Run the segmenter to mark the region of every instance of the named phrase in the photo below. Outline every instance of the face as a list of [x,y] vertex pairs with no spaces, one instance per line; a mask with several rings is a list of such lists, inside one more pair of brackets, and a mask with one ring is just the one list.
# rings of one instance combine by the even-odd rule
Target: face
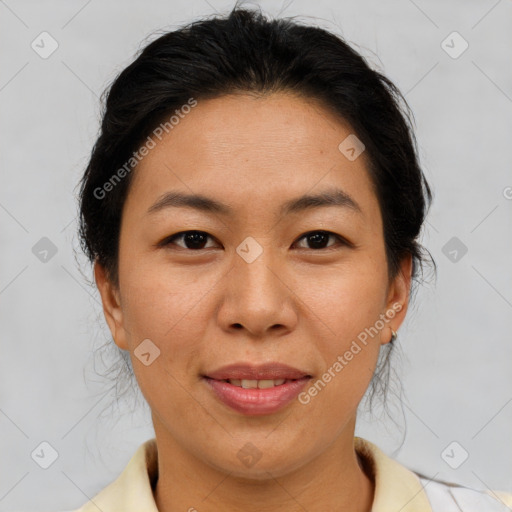
[[[184,456],[236,475],[263,478],[268,472],[281,476],[320,457],[334,443],[351,445],[357,407],[371,380],[380,348],[399,327],[406,313],[411,271],[410,258],[403,261],[401,274],[391,281],[388,276],[381,213],[367,169],[366,153],[350,160],[338,147],[352,132],[351,127],[317,103],[290,94],[278,93],[264,97],[233,95],[201,101],[147,154],[137,167],[123,211],[119,251],[119,287],[112,287],[100,265],[95,266],[97,284],[102,296],[105,315],[117,346],[130,352],[138,384],[150,406],[157,437]],[[169,197],[173,193],[201,195],[224,206],[199,207]],[[297,201],[301,196],[325,194],[323,201]]]

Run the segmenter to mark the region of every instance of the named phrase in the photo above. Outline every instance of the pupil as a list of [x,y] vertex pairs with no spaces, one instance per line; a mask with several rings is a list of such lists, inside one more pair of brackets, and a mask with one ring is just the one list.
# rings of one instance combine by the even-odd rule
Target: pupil
[[[185,236],[185,244],[186,244],[188,248],[197,248],[195,249],[201,248],[200,246],[205,243],[205,236],[203,233],[197,232],[190,232],[192,233],[187,233]],[[191,246],[193,247],[189,247],[189,244],[193,245]]]
[[323,246],[327,238],[327,234],[323,233],[317,233],[308,236],[311,245],[315,248],[324,248],[318,246]]

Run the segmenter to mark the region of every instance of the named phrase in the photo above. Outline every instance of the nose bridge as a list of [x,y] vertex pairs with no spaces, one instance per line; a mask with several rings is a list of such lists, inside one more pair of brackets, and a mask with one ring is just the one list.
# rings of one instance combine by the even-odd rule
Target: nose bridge
[[237,247],[234,262],[235,268],[234,270],[237,287],[243,291],[244,295],[249,296],[254,296],[261,302],[275,300],[275,295],[281,293],[280,289],[282,285],[276,275],[278,265],[277,256],[269,243],[265,244],[261,238],[258,242],[254,237],[248,237]]
[[258,241],[248,236],[236,249],[231,270],[226,277],[230,280],[226,289],[227,294],[220,318],[225,328],[240,325],[253,334],[262,335],[267,330],[276,325],[290,329],[295,322],[293,309],[286,298],[287,288],[279,277],[280,264],[276,252],[262,241]]

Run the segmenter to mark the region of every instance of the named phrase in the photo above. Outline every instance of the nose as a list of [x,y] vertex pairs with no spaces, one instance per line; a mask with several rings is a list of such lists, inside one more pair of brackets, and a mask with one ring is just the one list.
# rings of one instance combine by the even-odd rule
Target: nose
[[232,268],[225,277],[223,290],[222,303],[218,312],[218,320],[222,328],[227,331],[244,330],[254,338],[266,338],[270,335],[282,335],[293,330],[297,323],[297,311],[294,292],[287,282],[287,274],[269,248],[264,248],[262,253],[254,261],[249,262],[235,253]]

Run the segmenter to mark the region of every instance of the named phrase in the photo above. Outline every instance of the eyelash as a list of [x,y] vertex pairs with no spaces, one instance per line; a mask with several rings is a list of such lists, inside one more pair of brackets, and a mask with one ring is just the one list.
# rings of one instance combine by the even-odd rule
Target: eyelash
[[[195,233],[205,235],[211,239],[215,238],[203,231],[193,230],[188,230],[177,233],[166,238],[156,245],[159,247],[166,247],[170,245],[177,239],[181,238],[185,235],[191,233]],[[323,234],[337,239],[339,243],[343,246],[347,246],[352,247],[353,245],[341,236],[329,231],[323,230],[318,230],[314,231],[310,231],[300,236],[297,241],[303,240],[302,239],[314,234]],[[328,246],[328,247],[317,249],[309,249],[316,252],[323,251],[336,250],[336,246]],[[177,246],[184,250],[195,252],[201,251],[206,249],[190,249],[186,247]]]

